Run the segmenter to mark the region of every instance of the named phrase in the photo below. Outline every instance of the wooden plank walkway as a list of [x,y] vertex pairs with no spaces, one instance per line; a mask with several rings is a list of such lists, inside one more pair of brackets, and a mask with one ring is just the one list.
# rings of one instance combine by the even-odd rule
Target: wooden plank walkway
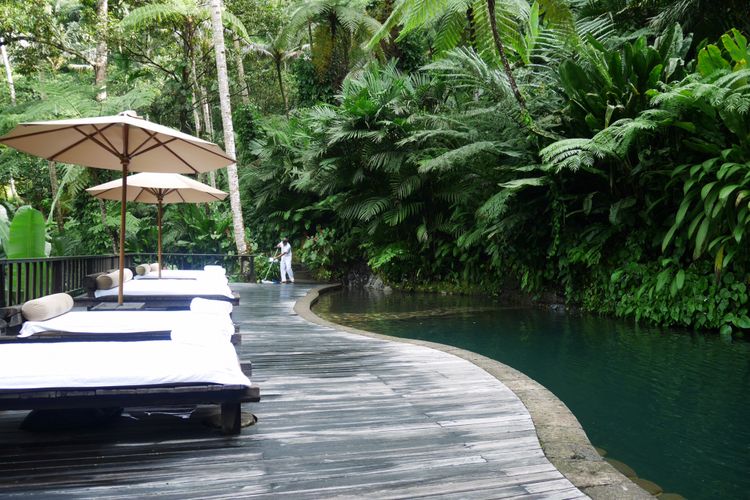
[[170,498],[472,498],[585,498],[543,455],[527,410],[509,389],[475,365],[448,354],[423,347],[363,337],[308,323],[293,312],[293,303],[310,289],[304,285],[237,285],[233,288],[241,293],[241,305],[233,315],[240,324],[243,341],[238,351],[243,362],[253,362],[253,382],[260,385],[263,401],[248,408],[260,418],[255,426],[244,429],[240,437],[226,437],[203,423],[206,413],[202,408],[187,419],[164,415],[122,417],[104,428],[60,432],[28,432],[17,430],[25,412],[0,413],[0,497],[26,497],[113,498],[161,495]]

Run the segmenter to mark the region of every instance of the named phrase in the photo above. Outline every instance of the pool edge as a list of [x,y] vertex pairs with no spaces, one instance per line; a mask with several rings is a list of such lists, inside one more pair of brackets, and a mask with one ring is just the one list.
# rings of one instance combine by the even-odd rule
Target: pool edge
[[439,350],[457,356],[478,366],[508,387],[520,399],[531,415],[542,450],[549,461],[576,487],[595,500],[654,498],[607,462],[595,450],[577,419],[564,403],[545,387],[521,372],[497,361],[464,349],[433,342],[389,336],[345,326],[325,320],[314,313],[311,308],[318,300],[321,294],[342,288],[340,284],[317,285],[295,303],[294,310],[299,316],[310,322],[350,333],[383,340],[413,344]]

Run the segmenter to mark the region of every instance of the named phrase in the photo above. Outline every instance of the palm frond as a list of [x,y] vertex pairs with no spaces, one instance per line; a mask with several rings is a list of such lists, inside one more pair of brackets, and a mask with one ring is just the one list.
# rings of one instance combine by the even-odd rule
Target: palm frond
[[419,173],[427,173],[433,171],[443,171],[455,168],[477,160],[477,157],[484,156],[495,156],[499,154],[499,150],[495,141],[477,141],[446,152],[435,158],[428,159],[420,162]]
[[183,10],[173,2],[155,3],[142,6],[132,10],[121,22],[121,26],[125,28],[135,28],[156,23],[161,23],[166,20],[178,20],[183,17]]

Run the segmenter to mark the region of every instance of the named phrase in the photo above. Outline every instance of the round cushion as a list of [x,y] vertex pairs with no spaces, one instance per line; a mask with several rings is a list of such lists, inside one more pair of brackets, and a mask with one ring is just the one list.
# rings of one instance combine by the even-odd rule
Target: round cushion
[[142,264],[137,266],[136,266],[135,270],[137,275],[141,275],[141,276],[149,273],[150,271],[150,264]]
[[72,297],[65,293],[59,293],[28,301],[22,305],[22,313],[25,319],[31,321],[43,321],[63,314],[72,309],[74,305],[74,301]]
[[157,261],[156,263],[152,263],[150,264],[150,268],[151,272],[158,272],[159,270],[159,264]]
[[[113,288],[119,285],[119,270],[116,270],[110,273],[101,275],[96,278],[97,289],[104,290]],[[130,269],[126,268],[124,271],[124,282],[130,281],[133,275]]]

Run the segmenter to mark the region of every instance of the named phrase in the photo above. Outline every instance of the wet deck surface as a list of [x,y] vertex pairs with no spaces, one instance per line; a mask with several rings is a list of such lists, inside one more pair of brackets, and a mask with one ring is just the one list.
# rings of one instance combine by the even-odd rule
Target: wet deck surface
[[137,414],[138,418],[122,417],[102,428],[71,431],[29,432],[17,429],[26,412],[0,412],[0,497],[141,497],[159,495],[176,498],[412,498],[433,496],[451,498],[578,498],[584,496],[544,458],[526,408],[505,386],[471,363],[445,353],[418,346],[361,337],[310,323],[293,314],[292,305],[310,289],[303,285],[235,285],[241,296],[241,306],[235,309],[234,320],[240,323],[244,341],[238,350],[241,360],[253,362],[253,382],[261,387],[262,402],[244,407],[260,420],[237,437],[225,437],[204,422],[211,410],[200,408],[190,418]]

